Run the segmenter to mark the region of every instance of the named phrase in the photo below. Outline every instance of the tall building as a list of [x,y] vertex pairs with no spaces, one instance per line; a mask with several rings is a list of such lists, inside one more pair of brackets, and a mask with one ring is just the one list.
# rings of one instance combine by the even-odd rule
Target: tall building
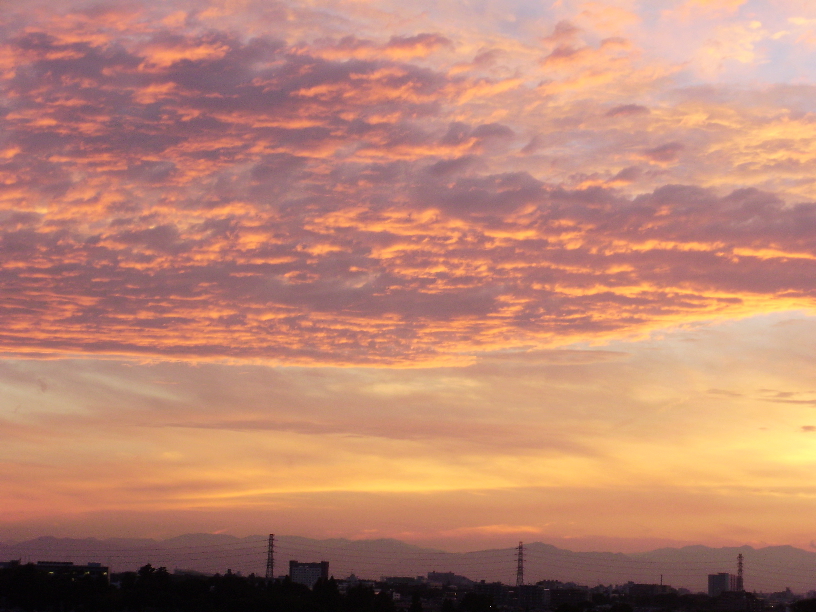
[[329,561],[299,563],[297,560],[290,560],[289,565],[289,576],[292,581],[313,588],[317,582],[321,577],[326,581],[329,577]]
[[729,573],[720,573],[716,574],[708,574],[708,594],[712,597],[716,597],[726,591],[738,591],[738,577]]

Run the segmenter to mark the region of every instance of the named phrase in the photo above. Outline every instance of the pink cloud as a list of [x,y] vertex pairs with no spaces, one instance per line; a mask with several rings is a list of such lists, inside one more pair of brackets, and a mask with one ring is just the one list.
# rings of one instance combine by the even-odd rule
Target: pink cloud
[[[680,131],[651,133],[667,113],[604,93],[591,105],[554,104],[550,132],[500,109],[503,100],[533,101],[541,95],[519,77],[468,76],[421,63],[432,52],[454,53],[456,43],[439,33],[390,36],[374,42],[350,37],[298,43],[263,37],[245,38],[226,31],[185,29],[188,18],[141,26],[133,37],[113,32],[101,40],[73,22],[69,40],[55,23],[29,24],[8,37],[3,50],[18,66],[3,79],[7,153],[0,162],[5,305],[2,344],[7,350],[135,353],[203,358],[231,356],[307,362],[384,363],[453,358],[465,350],[489,350],[519,343],[550,343],[636,331],[697,318],[772,308],[781,295],[787,304],[812,304],[814,204],[788,205],[779,195],[751,188],[721,193],[693,185],[660,184],[660,172],[688,158],[692,167],[703,144]],[[581,31],[565,22],[545,42],[554,47],[542,69],[557,63],[568,84],[591,73],[607,84],[632,59],[629,42],[609,38],[594,46],[580,42]],[[561,164],[554,150],[577,150],[579,170],[562,183],[537,171],[536,163]],[[649,172],[632,163],[640,157],[654,166]]]

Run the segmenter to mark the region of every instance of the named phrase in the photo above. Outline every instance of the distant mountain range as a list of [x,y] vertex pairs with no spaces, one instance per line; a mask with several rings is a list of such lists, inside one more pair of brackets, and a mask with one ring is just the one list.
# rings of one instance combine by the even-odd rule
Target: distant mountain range
[[[737,554],[744,555],[746,590],[764,592],[780,591],[788,587],[801,594],[816,588],[816,553],[788,546],[711,548],[704,546],[659,549],[644,553],[574,552],[543,543],[531,543],[524,546],[524,576],[527,583],[551,579],[588,585],[659,582],[696,591],[706,591],[708,573],[736,572]],[[190,534],[165,540],[141,539],[78,539],[43,537],[18,543],[0,544],[0,560],[98,562],[110,565],[113,571],[134,570],[148,563],[174,570],[191,570],[210,573],[231,571],[261,574],[265,572],[267,556],[267,536],[236,537],[228,535]],[[510,548],[454,553],[414,546],[394,539],[360,540],[333,539],[317,540],[294,536],[277,536],[275,540],[275,575],[287,574],[289,561],[330,561],[330,572],[339,579],[354,573],[357,577],[378,579],[382,576],[419,576],[431,571],[452,571],[472,579],[516,583],[516,548]]]

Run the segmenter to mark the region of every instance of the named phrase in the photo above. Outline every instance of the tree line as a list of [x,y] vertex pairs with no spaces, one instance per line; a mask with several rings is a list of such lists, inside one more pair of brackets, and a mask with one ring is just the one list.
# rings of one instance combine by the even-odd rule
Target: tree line
[[[269,582],[255,575],[242,576],[229,572],[212,576],[169,573],[164,567],[155,568],[148,564],[138,570],[114,575],[111,583],[103,576],[87,576],[77,577],[50,575],[32,564],[0,569],[0,610],[19,610],[23,612],[396,612],[392,595],[386,591],[375,592],[373,588],[360,584],[351,586],[341,594],[335,579],[321,580],[311,589],[286,578]],[[490,601],[466,597],[458,606],[447,600],[444,612],[487,612],[491,607]],[[416,597],[411,601],[410,612],[422,612],[421,601]]]

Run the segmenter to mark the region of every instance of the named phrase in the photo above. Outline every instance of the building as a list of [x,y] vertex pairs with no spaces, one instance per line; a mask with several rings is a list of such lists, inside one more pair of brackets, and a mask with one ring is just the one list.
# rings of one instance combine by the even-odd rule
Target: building
[[491,582],[489,583],[484,580],[482,580],[474,585],[474,590],[477,594],[486,596],[492,598],[494,604],[503,604],[507,598],[509,590],[508,587],[500,582]]
[[474,582],[464,576],[458,575],[453,572],[442,572],[432,571],[427,573],[427,582],[433,585],[446,586],[466,587],[467,588],[473,586]]
[[642,584],[630,582],[623,587],[628,593],[631,598],[636,599],[646,599],[675,592],[673,588],[667,585],[659,584]]
[[738,577],[732,574],[726,573],[720,573],[716,574],[708,574],[708,595],[712,597],[716,597],[725,592],[738,590]]
[[[763,602],[754,594],[736,590],[722,592],[710,606],[710,609],[717,612],[761,612],[764,607]],[[786,605],[783,609],[787,609]]]
[[422,576],[413,577],[407,576],[381,576],[380,581],[390,586],[420,586],[426,584],[426,579]]
[[580,587],[574,588],[560,587],[562,588],[546,589],[544,593],[544,602],[550,609],[554,610],[565,604],[573,606],[580,606],[584,603],[590,600],[590,596],[589,589]]
[[289,576],[292,581],[313,588],[319,579],[329,580],[329,561],[300,563],[295,560],[290,560],[289,565]]
[[95,563],[91,562],[85,565],[76,565],[72,562],[42,561],[38,561],[36,564],[37,569],[44,572],[52,576],[59,576],[68,577],[74,579],[85,577],[103,578],[109,581],[109,568],[99,563]]
[[516,599],[518,606],[524,609],[539,609],[543,607],[545,602],[545,589],[536,585],[516,585],[514,589]]

